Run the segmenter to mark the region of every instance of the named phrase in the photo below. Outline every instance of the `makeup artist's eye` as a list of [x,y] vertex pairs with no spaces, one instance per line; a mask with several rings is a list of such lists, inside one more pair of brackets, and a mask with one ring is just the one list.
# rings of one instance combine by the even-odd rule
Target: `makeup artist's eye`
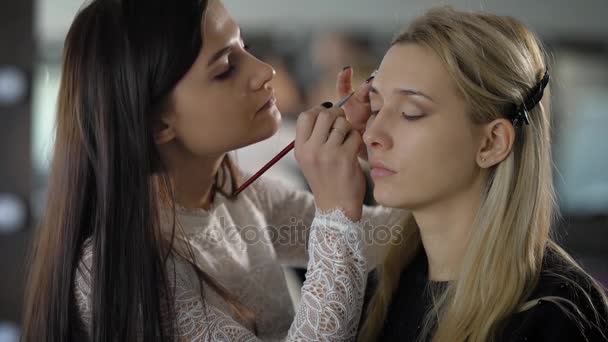
[[229,78],[235,72],[236,68],[233,64],[229,64],[228,69],[215,77],[216,80],[225,80]]

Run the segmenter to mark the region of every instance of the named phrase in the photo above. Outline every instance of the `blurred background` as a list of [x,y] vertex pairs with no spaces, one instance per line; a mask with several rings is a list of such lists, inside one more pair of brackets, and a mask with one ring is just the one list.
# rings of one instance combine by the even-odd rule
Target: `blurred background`
[[[523,21],[539,34],[551,53],[553,84],[555,179],[562,216],[556,231],[557,237],[587,270],[604,284],[608,284],[608,64],[608,0],[539,0],[535,1],[463,0],[333,0],[329,1],[315,0],[224,0],[225,5],[243,28],[244,36],[256,55],[272,64],[278,72],[274,84],[277,91],[278,105],[284,115],[284,123],[279,133],[269,140],[237,152],[237,160],[243,169],[254,172],[293,139],[295,117],[302,110],[325,101],[337,99],[334,87],[336,73],[346,65],[354,67],[356,84],[366,79],[379,63],[393,35],[413,18],[435,5],[451,5],[459,9],[482,10],[498,14],[511,15]],[[83,0],[0,0],[0,342],[17,341],[24,284],[25,260],[31,237],[44,206],[44,198],[53,133],[63,40],[74,16],[83,4]],[[292,155],[280,162],[271,172],[271,176],[279,178],[296,187],[306,188]]]

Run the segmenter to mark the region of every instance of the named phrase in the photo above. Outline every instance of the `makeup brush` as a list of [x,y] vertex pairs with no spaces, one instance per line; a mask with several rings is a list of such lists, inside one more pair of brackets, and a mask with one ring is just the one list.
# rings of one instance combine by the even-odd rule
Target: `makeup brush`
[[[265,165],[254,175],[238,188],[235,195],[241,194],[240,193],[255,181],[269,169],[280,160],[295,147],[295,140],[294,140],[273,158]],[[333,107],[340,107],[344,105],[354,94],[353,92],[338,101]]]

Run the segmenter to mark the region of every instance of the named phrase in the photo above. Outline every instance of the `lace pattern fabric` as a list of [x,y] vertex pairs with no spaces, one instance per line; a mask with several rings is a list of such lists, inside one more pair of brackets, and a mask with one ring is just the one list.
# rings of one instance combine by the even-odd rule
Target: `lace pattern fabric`
[[[289,330],[285,341],[350,341],[355,339],[357,326],[359,321],[366,278],[366,264],[364,256],[361,229],[358,223],[350,222],[339,209],[330,213],[319,213],[311,225],[309,241],[309,261],[306,281],[302,290],[302,299],[293,322]],[[177,275],[172,283],[175,291],[176,341],[263,341],[230,315],[228,307],[211,288],[205,287],[205,297],[201,299],[200,290],[194,272],[189,264],[175,260],[167,273]],[[85,328],[90,329],[90,279],[86,270],[90,269],[91,249],[87,247],[76,280],[76,299]]]
[[[272,236],[276,237],[273,241],[274,249],[281,264],[296,267],[306,267],[308,256],[306,249],[306,240],[309,236],[308,232],[316,210],[314,198],[310,192],[304,191],[291,190],[279,181],[262,178],[252,185],[251,199],[268,217],[268,228]],[[364,250],[370,269],[375,268],[383,259],[391,240],[399,230],[398,227],[403,224],[409,213],[404,210],[379,206],[364,206],[362,218],[359,222],[364,234]]]
[[[238,200],[232,202],[219,195],[210,210],[177,208],[178,243],[186,242],[191,245],[197,266],[221,284],[242,303],[254,312],[258,335],[254,336],[245,326],[245,322],[235,321],[230,314],[230,309],[212,289],[204,285],[204,303],[200,299],[200,285],[191,265],[175,260],[175,287],[179,295],[175,299],[178,310],[178,324],[183,328],[181,341],[240,340],[282,341],[296,329],[301,332],[311,328],[315,324],[326,324],[325,331],[338,328],[330,318],[318,319],[317,291],[321,288],[329,288],[331,296],[324,299],[337,298],[332,305],[338,305],[340,291],[349,294],[351,302],[357,295],[359,274],[335,261],[327,262],[338,257],[355,265],[361,261],[343,253],[361,249],[369,271],[378,263],[388,245],[386,238],[369,238],[376,229],[384,236],[402,221],[407,212],[379,207],[364,207],[362,221],[353,223],[340,213],[316,213],[314,198],[309,192],[290,189],[282,184],[262,177],[240,195]],[[308,267],[308,280],[302,291],[302,298],[307,297],[307,307],[300,306],[294,309],[281,265]],[[87,298],[91,295],[87,267],[82,267],[76,278],[76,297],[80,306],[83,321],[90,321],[90,311]],[[170,211],[161,218],[163,229],[172,230],[174,214]],[[362,245],[353,245],[352,237],[342,231],[363,231]],[[338,276],[354,277],[351,290],[337,283]],[[90,257],[85,254],[82,260],[83,266],[90,265]],[[325,334],[312,338],[323,342]],[[339,325],[342,333],[350,323]],[[340,309],[333,308],[338,312],[353,303],[349,302]],[[344,246],[328,238],[333,236],[335,240],[344,242]],[[318,240],[311,245],[311,239]],[[299,315],[294,322],[296,311]],[[307,315],[300,314],[305,309]],[[214,327],[225,327],[219,330]]]

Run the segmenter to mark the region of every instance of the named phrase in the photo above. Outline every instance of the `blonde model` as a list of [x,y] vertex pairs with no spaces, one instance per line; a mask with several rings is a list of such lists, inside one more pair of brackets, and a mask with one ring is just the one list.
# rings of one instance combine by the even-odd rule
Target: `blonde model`
[[[359,341],[606,341],[608,313],[605,292],[551,237],[551,229],[556,215],[551,153],[551,114],[549,106],[550,65],[539,41],[524,25],[512,18],[486,14],[462,12],[447,8],[438,8],[417,19],[396,38],[383,60],[370,91],[372,117],[363,136],[368,149],[375,189],[374,194],[379,204],[410,210],[411,216],[379,269],[377,285],[365,313]],[[367,119],[361,116],[359,126]]]

